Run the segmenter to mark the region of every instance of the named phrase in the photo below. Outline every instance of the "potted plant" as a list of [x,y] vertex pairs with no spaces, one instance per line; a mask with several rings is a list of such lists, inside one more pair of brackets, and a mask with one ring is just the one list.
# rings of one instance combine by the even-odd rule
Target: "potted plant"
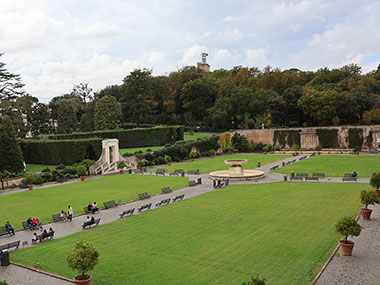
[[27,184],[29,190],[32,190],[33,188],[34,177],[32,175],[28,175],[26,178],[22,179],[21,183],[23,184]]
[[371,177],[370,181],[370,185],[375,188],[375,191],[378,197],[380,198],[380,171],[376,173]]
[[76,284],[85,285],[90,284],[92,277],[85,273],[93,269],[98,262],[99,253],[95,247],[91,243],[80,241],[76,243],[74,248],[68,255],[66,259],[68,264],[70,268],[79,272],[82,275],[74,276],[74,280]]
[[143,171],[143,168],[145,165],[144,161],[139,161],[137,165],[140,171]]
[[359,235],[361,231],[361,227],[354,218],[346,216],[339,219],[335,226],[337,232],[344,236],[345,237],[341,240],[339,242],[341,249],[341,254],[347,256],[351,256],[354,245],[354,242],[350,241],[347,239],[349,235],[354,236],[359,236]]
[[85,180],[86,171],[86,167],[83,165],[79,165],[76,170],[78,175],[80,176],[80,179],[81,181]]
[[355,146],[353,150],[354,152],[354,154],[359,155],[359,150],[360,152],[361,148],[360,146]]
[[373,204],[371,205],[379,204],[379,198],[375,192],[370,190],[367,191],[363,190],[362,192],[361,190],[360,198],[361,202],[364,206],[365,207],[361,209],[361,214],[364,220],[369,220],[371,215],[372,209],[368,209],[368,205]]
[[197,153],[195,152],[190,152],[188,156],[189,156],[189,159],[190,157],[193,162],[197,156]]
[[320,155],[320,152],[322,149],[321,145],[317,145],[315,148],[315,150],[316,150],[318,155]]
[[127,166],[124,160],[122,160],[118,162],[117,166],[120,171],[120,174],[123,174],[123,168],[125,168]]

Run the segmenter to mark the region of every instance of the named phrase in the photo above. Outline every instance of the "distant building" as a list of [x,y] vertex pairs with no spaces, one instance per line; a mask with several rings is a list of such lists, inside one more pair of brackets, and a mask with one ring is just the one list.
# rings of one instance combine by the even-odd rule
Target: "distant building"
[[198,62],[197,65],[198,68],[204,70],[206,72],[210,72],[210,65],[206,62],[206,58],[208,55],[207,53],[203,53],[201,54],[202,60],[202,62]]

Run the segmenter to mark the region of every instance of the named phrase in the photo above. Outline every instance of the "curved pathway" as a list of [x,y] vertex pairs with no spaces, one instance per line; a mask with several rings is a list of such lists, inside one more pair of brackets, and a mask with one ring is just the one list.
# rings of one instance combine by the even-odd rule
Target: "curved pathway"
[[[185,194],[184,200],[207,192],[215,190],[212,185],[212,181],[208,178],[208,174],[202,174],[198,175],[185,175],[191,180],[195,180],[200,176],[202,179],[202,184],[173,191],[173,193],[157,195],[148,199],[129,202],[110,209],[103,209],[93,216],[101,219],[100,224],[109,223],[119,219],[119,214],[128,209],[135,208],[137,214],[137,208],[145,204],[152,203],[152,209],[154,209],[157,202],[158,204],[162,199],[173,198],[178,195]],[[4,279],[11,284],[68,284],[73,282],[71,280],[50,275],[40,274],[44,272],[33,271],[15,264],[11,264],[10,266],[0,267],[0,280]],[[73,234],[82,230],[81,226],[86,216],[83,214],[74,217],[72,221],[49,223],[42,225],[47,229],[51,226],[55,231],[55,238],[63,237]],[[265,172],[265,177],[257,181],[231,181],[230,184],[240,184],[267,183],[284,180],[284,175],[277,173],[270,173],[270,168],[276,165],[282,165],[282,162],[286,163],[295,160],[299,161],[300,156],[290,157],[271,163],[266,164],[261,167],[255,169],[260,170]],[[20,248],[31,246],[31,240],[35,231],[23,230],[18,230],[15,235],[11,237],[7,236],[0,237],[0,244],[5,244],[14,241],[21,240]],[[322,182],[341,182],[341,178],[327,178],[319,180]],[[358,180],[358,182],[368,183],[369,179],[363,178]],[[327,269],[324,279],[330,280]],[[57,184],[43,186],[46,187],[56,186]],[[325,284],[335,284],[333,283],[322,283]],[[94,180],[102,176],[93,178]],[[143,174],[146,175],[155,175],[153,174]]]

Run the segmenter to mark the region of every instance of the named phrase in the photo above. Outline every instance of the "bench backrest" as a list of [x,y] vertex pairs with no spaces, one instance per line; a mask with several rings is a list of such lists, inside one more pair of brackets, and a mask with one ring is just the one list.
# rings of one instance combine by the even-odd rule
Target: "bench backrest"
[[53,214],[52,216],[52,220],[55,221],[62,219],[61,218],[60,214],[59,213],[57,214]]
[[312,177],[317,177],[324,178],[325,177],[325,173],[312,173]]
[[353,174],[351,173],[345,173],[344,176],[346,178],[352,178],[353,176]]
[[308,177],[308,173],[298,173],[297,172],[296,177]]
[[197,182],[192,180],[191,180],[187,183],[189,183],[189,186],[193,186],[197,185]]
[[25,221],[26,222],[22,222],[22,225],[24,229],[28,229],[29,228],[27,222]]
[[318,181],[319,179],[319,177],[305,177],[305,180],[310,181]]
[[162,193],[169,193],[173,191],[169,188],[171,187],[165,187],[161,189],[162,191]]
[[150,197],[150,196],[147,192],[143,192],[143,193],[138,194],[139,199],[145,199]]
[[5,226],[1,226],[0,229],[0,235],[5,234],[9,233],[8,232]]
[[105,208],[108,208],[113,207],[117,205],[115,201],[116,200],[110,200],[112,201],[103,202]]
[[180,174],[184,173],[184,170],[182,169],[177,169],[173,172],[176,173],[180,173]]

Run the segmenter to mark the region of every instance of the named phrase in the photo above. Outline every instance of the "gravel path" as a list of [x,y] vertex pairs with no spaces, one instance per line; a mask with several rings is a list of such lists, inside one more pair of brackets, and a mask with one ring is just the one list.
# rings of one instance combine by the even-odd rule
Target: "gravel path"
[[[119,214],[128,209],[135,208],[137,214],[137,208],[145,204],[152,203],[152,209],[154,210],[156,203],[168,198],[173,198],[178,195],[185,194],[185,199],[200,195],[210,191],[218,191],[213,188],[212,183],[207,174],[199,175],[185,175],[191,180],[195,180],[200,176],[202,179],[202,184],[177,190],[171,193],[158,195],[142,201],[134,201],[118,206],[118,207],[100,211],[93,215],[95,219],[100,218],[100,224],[109,223],[119,219]],[[10,284],[68,284],[72,281],[63,280],[50,275],[35,271],[13,264],[6,267],[0,267],[0,280],[6,280]],[[51,227],[55,230],[55,238],[67,236],[82,230],[81,226],[86,216],[80,215],[73,218],[72,222],[60,222],[44,224],[44,229]],[[265,172],[265,177],[257,181],[231,181],[230,184],[243,184],[266,183],[284,180],[284,175],[277,173],[270,173],[270,167],[277,165],[282,165],[282,162],[286,163],[295,159],[298,161],[301,156],[289,157],[282,160],[267,164],[255,169],[260,170]],[[34,233],[39,231],[20,230],[12,237],[6,236],[0,237],[0,244],[5,244],[14,241],[21,240],[20,248],[31,246],[31,241]],[[341,178],[327,178],[319,180],[325,182],[341,182]],[[357,179],[364,183],[368,183],[369,179]],[[47,187],[56,186],[56,184],[44,186]],[[100,176],[91,178],[96,179]],[[332,283],[322,283],[325,284],[334,284]],[[154,175],[152,174],[143,174],[146,175]],[[75,180],[70,183],[75,183]],[[357,283],[349,283],[352,284],[359,284]],[[368,284],[375,284],[373,283],[365,283]]]

